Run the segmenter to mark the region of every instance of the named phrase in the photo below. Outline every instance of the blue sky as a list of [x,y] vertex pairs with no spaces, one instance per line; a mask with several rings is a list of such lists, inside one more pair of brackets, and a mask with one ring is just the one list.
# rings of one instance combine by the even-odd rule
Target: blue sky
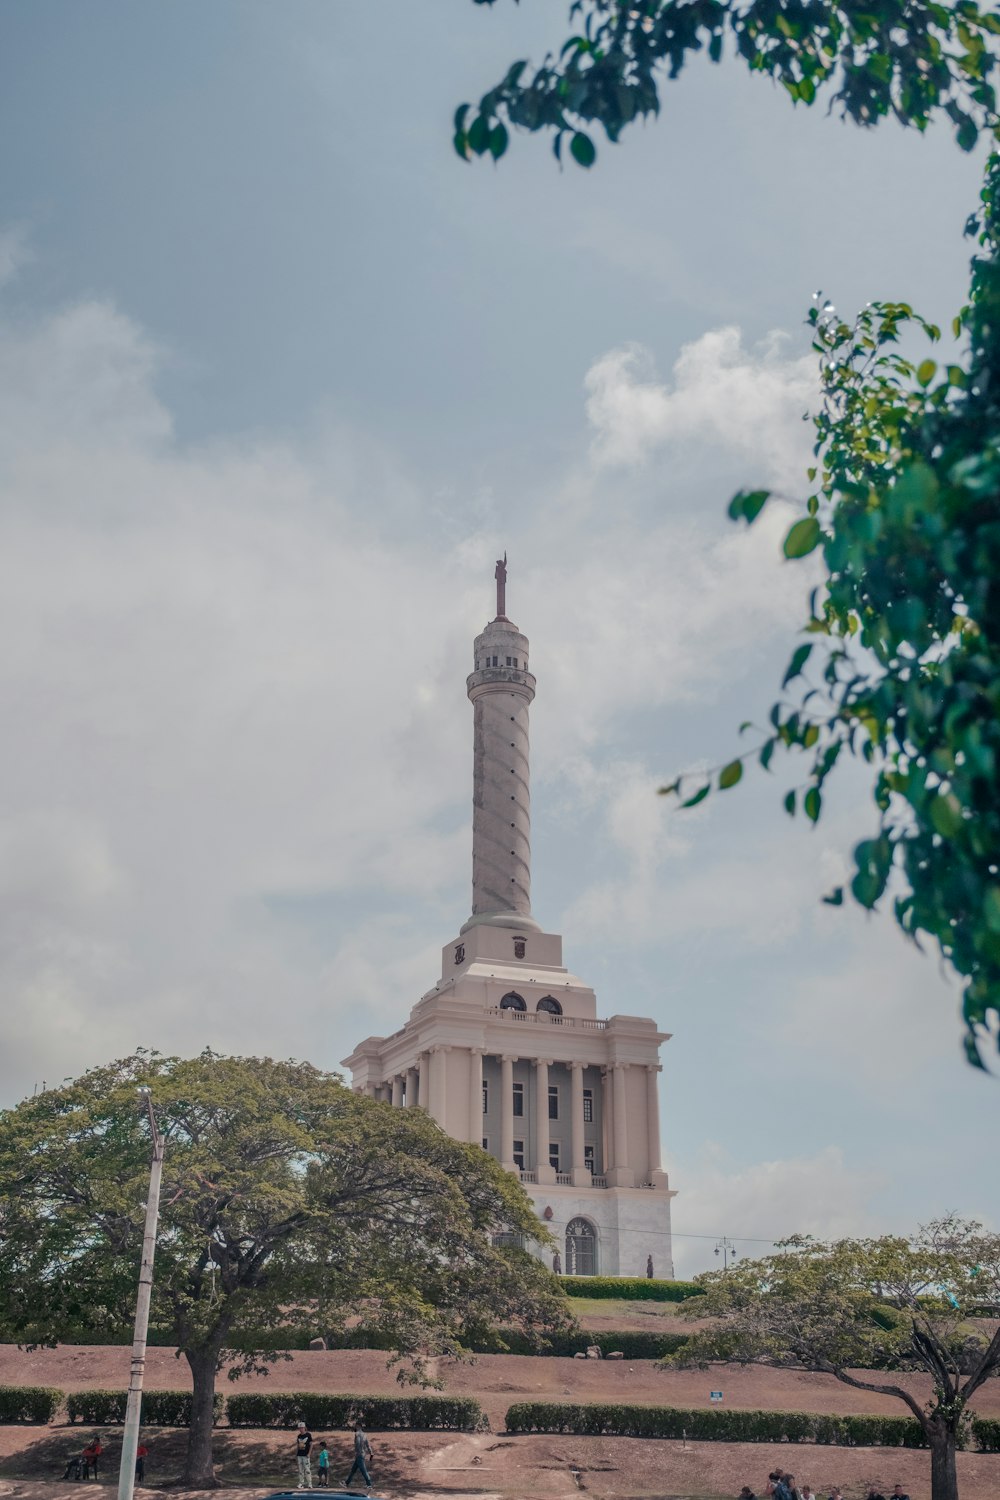
[[[5,1100],[142,1042],[175,1051],[214,1046],[337,1062],[364,1033],[394,1029],[436,976],[437,951],[468,915],[472,714],[463,694],[473,637],[489,614],[493,558],[508,549],[510,613],[533,640],[534,914],[566,937],[567,961],[597,987],[601,1012],[651,1013],[675,1036],[665,1053],[663,1125],[680,1234],[742,1236],[904,1227],[945,1209],[986,1215],[997,1089],[961,1064],[953,986],[882,919],[818,904],[870,827],[863,776],[848,774],[815,832],[784,818],[782,772],[681,817],[653,789],[678,770],[729,758],[740,721],[764,716],[794,640],[809,574],[779,562],[779,538],[801,490],[815,377],[803,316],[819,287],[847,314],[873,296],[905,297],[944,324],[961,301],[980,163],[961,156],[946,133],[857,132],[727,65],[696,65],[669,92],[661,120],[602,150],[594,171],[559,170],[544,142],[518,137],[499,168],[453,157],[449,117],[519,56],[537,57],[564,34],[560,5],[230,0],[152,7],[42,0],[6,11],[0,53],[0,467],[0,681],[9,729],[0,748],[0,968],[10,1013],[0,1081]],[[740,483],[773,483],[787,498],[754,534],[739,534],[723,514]],[[697,1269],[711,1243],[679,1239],[681,1270]]]

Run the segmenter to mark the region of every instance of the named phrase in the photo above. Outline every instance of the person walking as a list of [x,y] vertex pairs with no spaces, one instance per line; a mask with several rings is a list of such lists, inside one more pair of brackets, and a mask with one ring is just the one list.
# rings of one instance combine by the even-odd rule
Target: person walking
[[296,1445],[296,1458],[298,1470],[298,1489],[312,1489],[312,1475],[310,1454],[313,1438],[305,1423],[301,1421],[297,1424]]
[[137,1483],[144,1483],[145,1473],[145,1463],[148,1456],[148,1447],[140,1440],[137,1447],[136,1454],[135,1477]]
[[372,1458],[372,1451],[367,1437],[360,1422],[355,1424],[354,1441],[354,1463],[345,1482],[345,1488],[349,1488],[354,1474],[359,1471],[366,1486],[370,1489],[372,1481],[367,1466],[366,1459]]
[[317,1464],[318,1481],[320,1487],[329,1487],[329,1474],[330,1456],[326,1440],[321,1440],[318,1451]]

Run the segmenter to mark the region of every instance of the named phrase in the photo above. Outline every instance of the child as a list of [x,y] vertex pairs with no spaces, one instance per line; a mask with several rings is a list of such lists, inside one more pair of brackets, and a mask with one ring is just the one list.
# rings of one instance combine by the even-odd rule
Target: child
[[320,1487],[329,1487],[329,1472],[330,1458],[328,1448],[325,1440],[321,1440],[317,1459],[318,1479]]

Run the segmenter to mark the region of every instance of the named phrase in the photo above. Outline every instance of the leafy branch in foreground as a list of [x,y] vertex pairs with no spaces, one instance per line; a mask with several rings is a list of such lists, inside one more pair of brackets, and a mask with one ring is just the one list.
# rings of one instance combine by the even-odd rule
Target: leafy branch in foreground
[[[1000,1331],[992,1320],[1000,1294],[1000,1237],[975,1222],[948,1217],[926,1226],[911,1240],[897,1236],[818,1243],[799,1237],[784,1243],[775,1254],[697,1277],[707,1295],[685,1306],[683,1316],[697,1316],[702,1327],[662,1365],[673,1368],[717,1361],[807,1370],[828,1375],[854,1388],[891,1396],[903,1403],[923,1428],[931,1453],[932,1500],[957,1500],[956,1449],[964,1445],[973,1411],[969,1403],[986,1380],[1000,1374]],[[931,1376],[931,1390],[925,1396],[902,1372],[918,1371]]]
[[952,122],[959,146],[971,151],[981,131],[995,128],[996,96],[991,79],[998,61],[990,43],[1000,34],[1000,17],[971,0],[882,0],[865,4],[826,0],[749,0],[573,0],[568,12],[573,34],[536,69],[523,59],[512,64],[498,84],[483,95],[477,107],[463,103],[456,112],[454,143],[459,156],[503,156],[509,144],[509,127],[551,133],[557,160],[568,136],[570,156],[582,167],[592,166],[598,154],[590,130],[599,125],[613,143],[632,122],[659,114],[663,84],[679,76],[690,57],[704,49],[712,62],[720,62],[727,39],[751,72],[768,75],[785,89],[794,103],[810,104],[827,89],[830,107],[857,124],[870,127],[886,116],[923,131],[934,115],[943,112]]
[[[894,917],[910,939],[930,938],[963,982],[966,1055],[979,1067],[990,1017],[1000,1011],[1000,155],[988,163],[977,228],[982,252],[973,259],[970,301],[953,323],[970,340],[967,363],[940,365],[930,357],[915,365],[895,348],[901,330],[919,328],[934,342],[940,331],[901,303],[873,303],[849,326],[826,304],[810,313],[821,363],[823,403],[815,422],[817,466],[808,475],[818,486],[784,541],[785,557],[797,560],[821,549],[825,575],[805,630],[813,637],[795,650],[782,685],[805,684],[798,701],[781,700],[770,711],[770,732],[754,753],[765,770],[779,747],[812,756],[805,787],[787,793],[785,810],[820,819],[825,781],[846,752],[872,766],[877,827],[855,850],[851,895],[869,910],[882,899],[895,871]],[[741,779],[742,760],[725,767],[715,781],[685,776],[662,791],[681,796],[687,807]],[[753,523],[767,501],[767,493],[736,495],[729,515]],[[841,904],[842,887],[825,899]]]

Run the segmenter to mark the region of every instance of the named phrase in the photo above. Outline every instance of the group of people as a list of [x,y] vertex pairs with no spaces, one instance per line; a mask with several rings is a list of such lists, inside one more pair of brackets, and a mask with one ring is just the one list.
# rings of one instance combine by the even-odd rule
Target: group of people
[[[298,1490],[313,1488],[312,1453],[314,1439],[305,1422],[300,1421],[297,1427],[295,1452],[298,1471]],[[366,1462],[372,1457],[371,1447],[361,1423],[356,1423],[354,1433],[354,1463],[344,1483],[344,1488],[349,1488],[355,1474],[359,1473],[364,1484],[370,1489],[372,1481]],[[329,1487],[330,1453],[324,1438],[318,1443],[316,1468],[319,1487]]]
[[[786,1471],[776,1470],[770,1473],[763,1495],[774,1500],[821,1500],[816,1491],[807,1483],[798,1487],[794,1475]],[[911,1500],[902,1485],[897,1483],[893,1488],[890,1500]],[[757,1500],[757,1496],[750,1486],[744,1484],[736,1500]],[[864,1500],[887,1500],[881,1491],[872,1485]],[[846,1500],[842,1489],[836,1485],[829,1491],[827,1500]]]
[[[104,1450],[100,1436],[98,1435],[92,1438],[79,1455],[73,1455],[68,1462],[62,1479],[76,1481],[90,1479],[98,1480],[100,1461]],[[135,1473],[136,1483],[143,1483],[145,1478],[145,1466],[149,1451],[145,1443],[140,1440],[136,1450]]]

